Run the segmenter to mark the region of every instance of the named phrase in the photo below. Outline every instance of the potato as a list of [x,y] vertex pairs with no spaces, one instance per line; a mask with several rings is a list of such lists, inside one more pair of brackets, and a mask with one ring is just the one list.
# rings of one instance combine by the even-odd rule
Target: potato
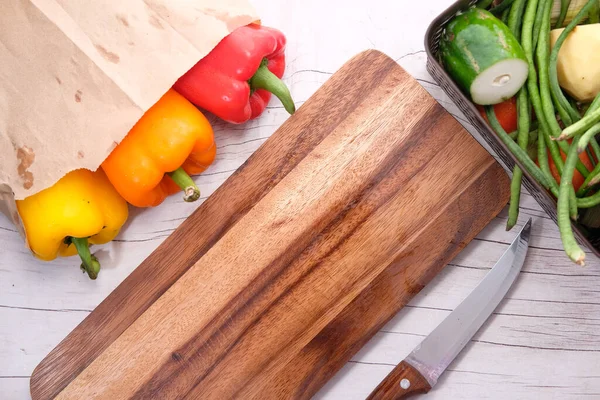
[[[577,100],[581,102],[591,102],[600,91],[600,24],[579,25],[571,32],[563,44],[559,52],[557,69],[559,84],[564,90]],[[551,46],[553,47],[563,29],[556,29],[551,31]]]

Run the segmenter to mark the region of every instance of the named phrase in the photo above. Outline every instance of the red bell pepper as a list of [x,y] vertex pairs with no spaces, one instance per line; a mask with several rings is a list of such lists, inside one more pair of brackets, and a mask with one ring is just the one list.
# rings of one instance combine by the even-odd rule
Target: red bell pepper
[[282,32],[275,29],[255,24],[251,24],[237,29],[226,37],[205,57],[201,60],[176,82],[173,88],[198,107],[214,114],[225,121],[240,124],[257,117],[265,110],[272,93],[279,98],[287,111],[292,115],[295,111],[295,106],[288,89],[281,80],[285,69],[285,53],[286,39]]

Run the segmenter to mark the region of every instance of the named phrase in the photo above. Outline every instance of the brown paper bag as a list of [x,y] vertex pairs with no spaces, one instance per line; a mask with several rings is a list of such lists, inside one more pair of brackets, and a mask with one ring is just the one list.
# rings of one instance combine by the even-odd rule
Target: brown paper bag
[[0,208],[15,224],[24,236],[15,202],[51,186],[70,171],[80,168],[96,170],[142,115],[188,70],[215,47],[224,37],[237,28],[259,19],[248,0],[2,0],[0,21]]

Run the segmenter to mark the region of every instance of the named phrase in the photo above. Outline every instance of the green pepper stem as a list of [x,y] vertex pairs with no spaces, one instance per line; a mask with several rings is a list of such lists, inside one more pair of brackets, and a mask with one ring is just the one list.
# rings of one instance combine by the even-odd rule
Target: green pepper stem
[[71,237],[70,239],[71,243],[75,246],[80,257],[82,261],[81,267],[88,275],[92,280],[96,279],[100,270],[100,264],[96,257],[91,254],[87,238],[77,238]]
[[189,202],[194,202],[200,198],[200,190],[192,179],[185,171],[181,166],[178,169],[172,172],[167,173],[168,176],[183,190],[184,194],[184,201]]
[[263,89],[268,91],[276,96],[281,102],[288,113],[294,114],[295,110],[295,105],[288,88],[281,79],[280,79],[268,69],[268,62],[265,58],[254,75],[249,81],[250,86],[252,90]]

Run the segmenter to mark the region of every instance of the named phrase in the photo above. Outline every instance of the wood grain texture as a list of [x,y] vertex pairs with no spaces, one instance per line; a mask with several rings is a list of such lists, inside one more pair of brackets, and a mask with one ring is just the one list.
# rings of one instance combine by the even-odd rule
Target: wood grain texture
[[[380,53],[369,50],[350,61],[293,115],[263,146],[36,368],[30,382],[33,399],[57,398],[263,398],[267,394],[305,397],[314,392],[418,291],[505,206],[508,198],[508,177],[483,148],[409,76],[394,61]],[[317,368],[305,354],[316,348],[314,361],[324,353],[336,354]],[[310,363],[309,375],[293,373],[295,364],[302,373]]]
[[[248,391],[258,395],[262,393],[268,398],[277,398],[289,394],[294,398],[309,398],[346,362],[378,331],[428,283],[485,225],[484,219],[466,221],[463,214],[484,204],[493,204],[496,198],[506,196],[501,184],[497,189],[490,190],[489,182],[501,182],[505,179],[503,171],[491,168],[487,170],[482,179],[478,179],[445,209],[445,213],[434,220],[428,228],[433,234],[418,236],[411,247],[400,253],[396,259],[358,296],[316,336],[283,368],[262,381],[248,387]],[[423,325],[422,321],[412,320],[406,323],[412,327]],[[422,275],[422,264],[431,265],[426,274]],[[445,245],[432,246],[433,240]],[[471,192],[477,192],[483,197],[473,196]],[[456,226],[456,230],[446,228]]]
[[431,385],[427,381],[414,367],[405,361],[401,361],[388,375],[374,390],[368,397],[367,400],[397,400],[410,397],[419,394],[427,393],[431,389]]

